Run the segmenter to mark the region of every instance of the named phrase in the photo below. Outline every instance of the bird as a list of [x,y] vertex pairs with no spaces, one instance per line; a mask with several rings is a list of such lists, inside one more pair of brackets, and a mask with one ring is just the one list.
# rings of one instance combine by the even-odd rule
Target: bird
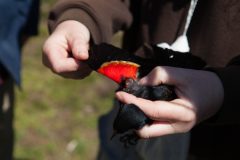
[[[144,58],[133,54],[121,48],[116,47],[111,44],[103,43],[99,44],[94,44],[90,47],[89,52],[89,57],[86,61],[90,68],[95,71],[107,77],[112,80],[118,84],[118,89],[115,91],[123,91],[134,95],[138,97],[154,101],[159,100],[171,101],[177,97],[174,90],[174,86],[169,85],[165,84],[161,84],[157,86],[145,86],[138,83],[139,79],[147,75],[153,69],[158,66],[168,66],[185,68],[198,69],[202,69],[206,65],[205,61],[198,57],[190,53],[183,53],[175,51],[168,49],[161,48],[156,45],[152,44],[146,44],[141,47],[144,53],[147,53],[148,57]],[[121,134],[124,135],[120,137],[120,141],[123,142],[125,147],[136,144],[139,138],[135,131],[141,129],[143,126],[151,124],[153,121],[148,117],[145,114],[139,107],[134,104],[124,104],[123,102],[117,101],[119,108],[118,112],[114,120],[113,125],[113,135],[111,139],[117,134]]]

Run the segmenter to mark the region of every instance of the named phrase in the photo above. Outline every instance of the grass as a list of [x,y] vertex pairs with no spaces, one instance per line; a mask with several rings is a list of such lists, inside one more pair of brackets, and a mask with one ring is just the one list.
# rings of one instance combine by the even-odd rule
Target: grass
[[[98,145],[97,121],[99,116],[107,112],[111,108],[114,90],[116,87],[114,83],[107,79],[93,72],[88,78],[81,80],[75,80],[65,79],[53,74],[50,70],[43,66],[41,58],[41,54],[42,46],[48,35],[46,20],[50,8],[54,4],[55,0],[43,0],[41,7],[41,16],[40,27],[38,36],[30,39],[23,49],[23,56],[22,61],[23,65],[22,72],[22,90],[16,89],[15,127],[16,131],[16,142],[14,155],[16,160],[80,160],[78,159],[90,160],[96,157]],[[119,45],[119,39],[122,35],[118,34],[113,40],[114,45]]]

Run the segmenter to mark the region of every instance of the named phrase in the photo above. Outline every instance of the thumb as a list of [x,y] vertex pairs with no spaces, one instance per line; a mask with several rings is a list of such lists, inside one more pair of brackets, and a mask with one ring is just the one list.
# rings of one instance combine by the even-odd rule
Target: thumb
[[83,38],[79,37],[75,36],[77,37],[73,37],[72,43],[70,45],[72,52],[73,57],[80,60],[84,60],[88,59],[89,54],[88,56],[89,45],[88,41],[83,40],[81,39]]
[[157,86],[155,85],[165,84],[174,85],[175,83],[175,79],[176,73],[173,74],[174,70],[173,71],[171,67],[162,66],[158,66],[156,67],[146,76],[142,78],[139,82],[140,84],[145,85],[150,85]]
[[89,42],[90,40],[90,33],[87,27],[81,23],[76,21],[71,21],[72,25],[71,30],[72,30],[67,36],[67,37],[69,44],[70,49],[74,58],[81,60],[85,60],[88,59]]
[[146,76],[142,78],[139,82],[140,84],[145,85],[150,85],[154,86],[156,85],[165,84],[177,86],[181,85],[183,81],[185,81],[188,79],[183,75],[185,75],[187,74],[185,73],[190,71],[190,69],[179,68],[173,67],[163,66],[159,66],[157,67],[156,67]]

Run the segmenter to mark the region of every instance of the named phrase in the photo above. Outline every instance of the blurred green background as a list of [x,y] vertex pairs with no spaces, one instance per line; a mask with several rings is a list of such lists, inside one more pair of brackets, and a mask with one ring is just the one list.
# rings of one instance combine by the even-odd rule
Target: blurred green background
[[[17,93],[16,100],[15,118],[16,140],[15,151],[14,156],[16,160],[88,160],[95,159],[97,154],[98,144],[97,120],[99,116],[107,112],[112,107],[112,100],[116,86],[113,82],[93,72],[88,78],[81,80],[75,80],[65,79],[54,74],[42,64],[42,45],[48,36],[47,25],[47,19],[49,11],[56,0],[42,0],[41,9],[41,16],[39,25],[39,35],[30,39],[23,49],[22,90],[16,89]],[[121,32],[113,38],[113,45],[120,45]]]

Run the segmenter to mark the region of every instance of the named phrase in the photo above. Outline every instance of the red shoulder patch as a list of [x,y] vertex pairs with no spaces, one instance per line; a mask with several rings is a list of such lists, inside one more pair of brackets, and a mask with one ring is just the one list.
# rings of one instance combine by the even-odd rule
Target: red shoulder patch
[[102,74],[106,76],[116,82],[119,83],[123,80],[121,79],[128,78],[137,79],[138,69],[140,65],[137,64],[132,62],[124,61],[110,61],[112,62],[107,62],[103,64],[102,65],[97,71]]

